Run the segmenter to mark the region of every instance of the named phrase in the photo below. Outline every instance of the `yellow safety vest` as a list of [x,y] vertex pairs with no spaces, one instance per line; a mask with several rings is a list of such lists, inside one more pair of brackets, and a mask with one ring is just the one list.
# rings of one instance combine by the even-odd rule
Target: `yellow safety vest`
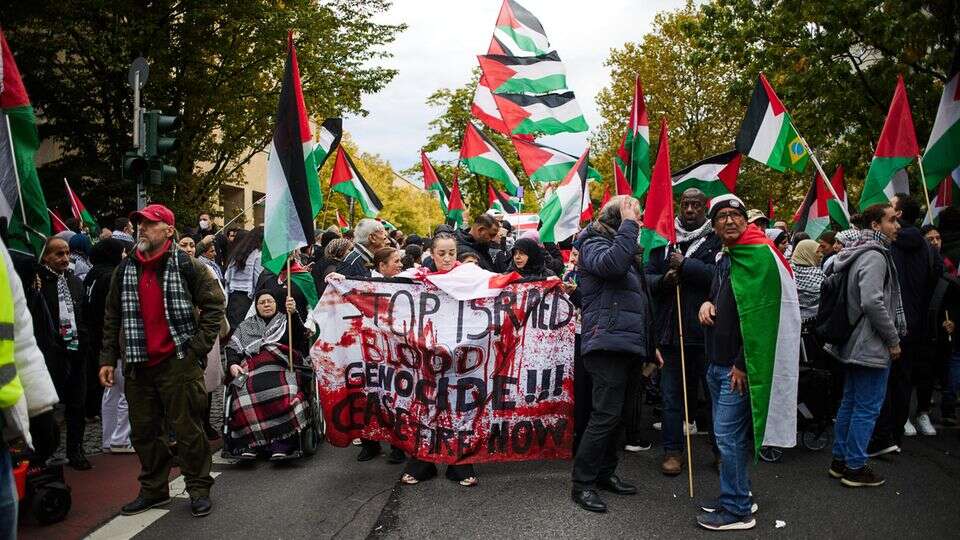
[[[14,325],[15,319],[14,300],[6,263],[2,258],[8,256],[4,249],[0,249],[0,408],[9,408],[15,405],[24,392],[16,367],[14,359]],[[30,316],[26,312],[23,316]]]

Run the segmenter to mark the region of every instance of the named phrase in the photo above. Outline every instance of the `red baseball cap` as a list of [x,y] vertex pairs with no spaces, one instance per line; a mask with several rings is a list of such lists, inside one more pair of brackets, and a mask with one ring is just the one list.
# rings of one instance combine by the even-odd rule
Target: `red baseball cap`
[[141,210],[133,212],[129,215],[131,221],[136,222],[143,220],[166,223],[171,226],[175,226],[175,218],[173,212],[168,208],[160,204],[149,204]]

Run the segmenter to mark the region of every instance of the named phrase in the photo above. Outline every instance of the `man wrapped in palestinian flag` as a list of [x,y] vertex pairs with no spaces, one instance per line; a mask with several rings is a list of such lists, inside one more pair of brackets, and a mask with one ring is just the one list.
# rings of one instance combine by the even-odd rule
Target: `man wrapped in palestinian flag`
[[797,292],[791,268],[761,229],[748,223],[745,204],[733,194],[725,194],[711,200],[709,217],[725,248],[719,260],[709,298],[700,308],[699,319],[706,328],[706,348],[709,364],[706,377],[713,404],[714,431],[720,454],[720,495],[715,504],[704,505],[697,521],[702,527],[713,530],[751,529],[756,525],[751,513],[755,511],[747,469],[751,456],[759,453],[761,446],[793,447],[796,441],[797,386],[801,322]]

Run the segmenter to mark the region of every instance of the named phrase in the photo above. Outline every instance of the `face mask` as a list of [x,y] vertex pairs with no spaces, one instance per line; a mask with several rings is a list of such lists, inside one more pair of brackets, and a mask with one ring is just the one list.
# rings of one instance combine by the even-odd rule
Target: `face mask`
[[200,221],[199,219],[199,225],[201,229],[207,229],[209,225],[209,222],[210,221],[201,219]]

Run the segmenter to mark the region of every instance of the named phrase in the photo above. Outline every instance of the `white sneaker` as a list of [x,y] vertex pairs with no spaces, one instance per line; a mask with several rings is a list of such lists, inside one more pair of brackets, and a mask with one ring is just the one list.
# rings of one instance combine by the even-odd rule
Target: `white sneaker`
[[918,435],[916,429],[909,419],[908,419],[904,425],[904,436],[911,437]]
[[126,454],[135,453],[135,451],[131,444],[124,445],[111,445],[110,452],[114,454]]
[[933,436],[937,434],[936,430],[932,424],[928,413],[923,413],[917,416],[917,425],[919,432],[926,436]]
[[654,430],[661,431],[662,431],[662,422],[654,422],[652,426]]

